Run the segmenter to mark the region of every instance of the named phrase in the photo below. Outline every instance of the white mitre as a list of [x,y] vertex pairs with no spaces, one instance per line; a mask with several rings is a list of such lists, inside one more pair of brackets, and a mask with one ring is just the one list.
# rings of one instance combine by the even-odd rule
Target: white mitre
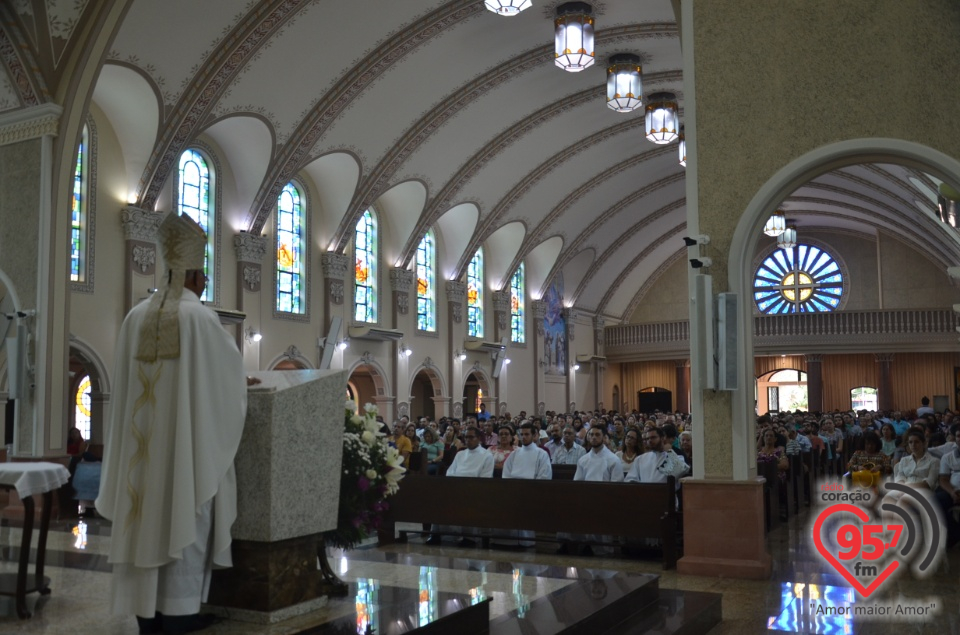
[[170,213],[159,226],[160,247],[168,272],[164,286],[150,298],[147,313],[141,326],[136,359],[152,363],[158,359],[174,359],[180,356],[179,306],[184,286],[185,272],[192,270],[204,270],[206,235],[200,226],[188,216]]

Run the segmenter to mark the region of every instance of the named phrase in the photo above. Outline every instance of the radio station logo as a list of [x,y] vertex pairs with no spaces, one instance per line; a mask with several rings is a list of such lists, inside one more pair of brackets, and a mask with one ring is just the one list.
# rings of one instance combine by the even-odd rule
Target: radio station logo
[[862,598],[869,598],[908,568],[916,578],[926,577],[935,571],[945,551],[946,530],[939,507],[928,491],[890,482],[879,485],[845,487],[839,482],[821,483],[814,497],[819,505],[826,505],[812,521],[813,543],[820,556],[848,582]]

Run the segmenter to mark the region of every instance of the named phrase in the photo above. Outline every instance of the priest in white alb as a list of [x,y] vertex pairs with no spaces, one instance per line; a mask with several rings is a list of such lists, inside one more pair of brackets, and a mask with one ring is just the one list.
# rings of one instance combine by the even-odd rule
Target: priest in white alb
[[137,616],[140,633],[182,634],[206,628],[214,619],[198,613],[208,590],[211,567],[231,567],[231,527],[236,517],[236,484],[233,463],[243,429],[246,406],[246,384],[239,350],[214,313],[200,302],[206,283],[204,268],[206,235],[190,217],[169,214],[159,228],[160,246],[167,271],[161,289],[131,310],[120,329],[114,373],[117,383],[106,438],[101,486],[95,508],[113,523],[107,560],[113,567],[111,590],[113,613]]
[[[537,445],[538,435],[536,428],[532,423],[526,421],[520,425],[520,436],[521,446],[512,452],[504,463],[502,475],[502,479],[533,479],[548,480],[552,479],[552,468],[549,453]],[[521,529],[518,533],[520,539],[518,544],[522,547],[529,547],[536,546],[533,540],[535,532]]]

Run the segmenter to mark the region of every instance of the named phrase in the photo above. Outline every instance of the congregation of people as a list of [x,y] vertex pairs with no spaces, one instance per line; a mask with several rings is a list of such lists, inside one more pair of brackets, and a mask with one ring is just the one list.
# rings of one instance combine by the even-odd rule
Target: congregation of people
[[786,479],[790,456],[817,454],[825,476],[841,478],[857,474],[868,474],[861,484],[868,484],[878,489],[878,485],[887,480],[932,493],[942,510],[947,529],[947,547],[954,547],[960,540],[960,447],[956,444],[960,430],[960,416],[951,411],[934,412],[926,396],[917,410],[872,411],[868,410],[816,413],[802,411],[764,414],[757,419],[757,465],[775,462],[780,480]]

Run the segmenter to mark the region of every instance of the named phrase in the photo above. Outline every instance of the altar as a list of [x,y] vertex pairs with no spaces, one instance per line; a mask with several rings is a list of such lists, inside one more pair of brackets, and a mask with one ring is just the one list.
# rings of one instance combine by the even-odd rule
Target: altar
[[256,371],[249,374],[262,382],[249,388],[246,422],[236,458],[238,516],[232,530],[234,568],[214,572],[208,604],[231,619],[268,624],[321,608],[326,602],[323,580],[317,568],[317,556],[322,532],[337,528],[347,372],[343,370]]

